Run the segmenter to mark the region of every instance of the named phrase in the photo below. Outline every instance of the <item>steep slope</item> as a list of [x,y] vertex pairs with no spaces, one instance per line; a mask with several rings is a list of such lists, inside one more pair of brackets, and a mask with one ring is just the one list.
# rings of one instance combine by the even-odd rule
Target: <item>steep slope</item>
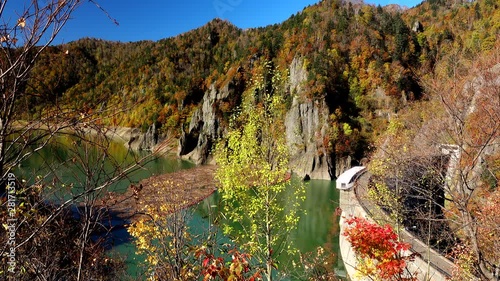
[[[44,112],[44,107],[77,108],[83,114],[98,112],[103,116],[102,122],[110,126],[134,127],[155,136],[174,136],[179,138],[179,153],[199,163],[210,161],[210,151],[214,142],[223,134],[245,91],[253,91],[258,100],[268,95],[282,95],[287,102],[288,112],[285,116],[288,143],[293,153],[294,168],[300,175],[315,178],[331,178],[352,161],[358,161],[367,154],[375,137],[384,131],[390,116],[414,101],[424,97],[422,78],[432,74],[436,64],[445,59],[453,61],[452,53],[458,56],[477,54],[481,49],[490,48],[492,40],[497,40],[499,27],[494,20],[499,14],[491,0],[457,5],[442,3],[425,3],[413,9],[401,10],[390,7],[385,8],[334,0],[326,0],[304,9],[280,24],[243,31],[228,22],[216,19],[204,26],[181,35],[156,42],[146,41],[130,43],[107,42],[95,39],[85,39],[54,47],[39,62],[31,78],[27,91],[33,94],[26,103],[31,105],[25,118],[35,118]],[[472,45],[466,53],[454,52],[470,40]],[[474,18],[465,17],[473,12]],[[466,24],[459,23],[466,19]]]

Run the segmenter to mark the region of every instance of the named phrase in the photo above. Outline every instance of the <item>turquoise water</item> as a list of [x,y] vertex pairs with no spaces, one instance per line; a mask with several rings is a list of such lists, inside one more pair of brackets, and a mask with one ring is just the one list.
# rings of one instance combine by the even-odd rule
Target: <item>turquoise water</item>
[[[328,242],[332,242],[332,248],[334,253],[339,253],[338,236],[338,219],[333,220],[333,215],[338,204],[338,200],[339,194],[335,187],[335,181],[316,180],[312,180],[307,184],[306,191],[306,200],[301,204],[304,211],[301,217],[297,228],[290,233],[288,239],[293,247],[296,247],[300,253],[316,252],[318,246],[324,247]],[[220,210],[219,205],[219,195],[216,193],[203,201],[194,208],[192,218],[188,224],[192,231],[196,234],[206,233],[210,222],[219,215]],[[128,274],[134,276],[141,275],[141,269],[137,268],[137,264],[141,262],[145,257],[135,256],[135,249],[132,244],[127,242],[116,246],[114,250],[121,255],[129,257],[127,260],[129,267]],[[302,264],[297,256],[293,257],[283,254],[279,260],[279,268],[291,267],[293,262],[298,265]],[[345,275],[344,265],[339,257],[334,265],[335,272],[341,276]],[[229,240],[221,235],[219,230],[219,237],[217,241],[219,245],[230,242]],[[300,276],[303,272],[299,271],[293,274]],[[125,231],[121,234],[127,235]],[[213,226],[217,229],[217,225]]]
[[[148,152],[137,152],[127,149],[123,143],[117,142],[109,142],[104,146],[106,153],[101,149],[97,149],[95,145],[84,146],[83,142],[79,142],[72,137],[65,136],[59,137],[42,149],[38,151],[16,168],[14,171],[18,177],[30,183],[39,182],[44,183],[47,187],[47,196],[50,200],[67,199],[73,194],[78,194],[85,188],[91,188],[97,186],[119,174],[121,170],[132,165],[142,158],[148,156]],[[172,157],[150,157],[139,166],[104,191],[124,192],[131,183],[136,183],[143,179],[159,174],[166,173],[188,168],[194,167],[193,163]],[[50,190],[51,186],[57,187]],[[89,173],[93,176],[88,177]]]
[[[315,252],[318,246],[323,246],[331,240],[334,253],[338,251],[337,220],[332,220],[332,215],[338,205],[339,194],[334,181],[310,180],[306,188],[306,199],[302,205],[304,212],[301,216],[298,228],[290,233],[288,239],[292,246],[296,247],[302,253]],[[68,188],[50,195],[50,198],[66,198],[70,186],[74,191],[84,182],[86,170],[83,159],[74,160],[76,150],[80,153],[84,147],[68,148],[68,144],[72,143],[72,139],[60,139],[58,143],[48,146],[16,168],[15,172],[18,177],[32,183],[37,176],[42,177],[53,172],[54,175],[43,178],[47,185],[67,186]],[[153,160],[112,186],[110,190],[120,192],[125,190],[130,185],[150,176],[194,167],[192,163],[180,160],[173,157],[161,157]],[[110,143],[108,147],[108,154],[103,161],[97,161],[92,170],[96,171],[101,170],[106,171],[100,175],[103,180],[113,175],[117,167],[125,167],[146,154],[128,151],[122,143]],[[113,246],[110,254],[126,258],[127,270],[132,280],[142,275],[139,265],[145,257],[135,255],[135,248],[128,233],[124,228],[113,231]],[[196,233],[206,232],[210,222],[219,214],[218,203],[219,197],[216,193],[191,209],[193,213],[189,222],[189,227]],[[293,263],[300,264],[300,260],[296,257],[283,255],[279,261],[280,268],[289,267]],[[343,276],[344,269],[342,261],[338,259],[335,265],[336,272]],[[97,151],[88,154],[95,160],[102,156]],[[219,243],[228,243],[227,239],[220,235]],[[100,183],[99,178],[95,183]]]
[[[339,252],[338,237],[338,218],[334,217],[335,210],[338,206],[339,193],[335,186],[335,181],[317,180],[312,180],[306,183],[306,198],[301,206],[303,210],[299,223],[296,229],[290,232],[287,239],[291,246],[297,249],[302,254],[311,252],[316,253],[318,246],[328,249],[329,247],[335,255]],[[221,212],[219,206],[219,195],[216,193],[198,205],[195,216],[200,215],[206,219],[216,217]],[[302,276],[304,273],[299,256],[289,256],[285,252],[278,258],[278,267],[282,269],[287,268],[287,271],[291,271],[293,276]],[[335,272],[341,276],[345,275],[344,265],[340,259],[336,259],[334,266]],[[296,271],[292,270],[294,262],[298,266]],[[201,221],[201,223],[206,225],[207,221]],[[298,278],[292,278],[293,281]]]

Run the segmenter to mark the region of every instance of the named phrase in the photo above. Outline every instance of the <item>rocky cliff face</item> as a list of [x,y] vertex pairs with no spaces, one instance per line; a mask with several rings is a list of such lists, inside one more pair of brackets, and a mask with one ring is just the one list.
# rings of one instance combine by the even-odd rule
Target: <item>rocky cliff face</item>
[[[162,140],[159,135],[155,124],[152,124],[147,130],[146,132],[142,132],[139,128],[117,127],[113,127],[107,128],[105,132],[106,136],[116,141],[124,143],[127,148],[138,151],[143,150],[148,150],[150,151],[156,149]],[[88,132],[92,134],[99,134],[94,130],[89,128]]]
[[220,89],[216,89],[215,85],[212,85],[209,90],[205,93],[200,107],[192,115],[187,134],[184,130],[179,141],[179,148],[178,155],[184,158],[193,161],[196,165],[212,162],[210,151],[213,145],[213,141],[219,137],[222,133],[220,123],[220,118],[216,113],[215,106],[221,101],[225,99],[229,96],[231,90],[229,84]]
[[287,113],[285,119],[287,141],[292,155],[290,164],[293,171],[301,177],[305,179],[320,179],[331,180],[350,167],[350,157],[344,158],[338,158],[331,154],[328,150],[327,136],[329,127],[328,122],[328,118],[330,113],[325,100],[319,101],[314,101],[308,100],[304,101],[299,98],[307,79],[307,72],[303,66],[303,60],[295,58],[290,67],[290,74],[289,89],[291,93],[297,93],[293,98],[292,106]]
[[327,148],[323,144],[323,139],[327,133],[328,127],[327,123],[329,112],[325,102],[313,101],[301,101],[299,97],[303,90],[303,86],[307,79],[307,73],[303,65],[303,60],[295,58],[290,67],[290,78],[288,87],[291,93],[295,93],[291,107],[287,113],[285,119],[287,142],[292,156],[291,161],[291,169],[301,177],[315,179],[331,179],[333,174],[331,169],[332,165],[332,158],[327,152]]
[[153,150],[156,145],[157,145],[159,140],[158,135],[157,129],[155,124],[152,124],[147,130],[145,133],[135,132],[137,133],[133,135],[133,139],[131,139],[128,143],[131,148],[131,149],[138,150]]
[[[290,169],[304,179],[322,179],[331,180],[350,167],[350,158],[337,158],[328,152],[328,144],[325,140],[328,133],[328,117],[330,113],[325,101],[301,100],[300,93],[304,91],[303,86],[307,79],[307,72],[303,66],[303,59],[295,58],[290,66],[290,75],[287,87],[290,93],[294,94],[292,104],[285,117],[287,143],[291,152]],[[183,132],[179,142],[179,156],[190,160],[198,164],[204,164],[212,161],[210,151],[216,138],[222,135],[224,129],[220,125],[221,121],[215,110],[217,104],[227,98],[233,90],[229,84],[219,89],[212,85],[206,93],[200,106],[192,116],[187,132]]]
[[311,101],[301,102],[294,96],[292,106],[286,115],[286,130],[287,142],[292,156],[290,164],[292,170],[300,176],[306,179],[331,179],[334,174],[332,170],[332,159],[323,143],[323,139],[327,133],[327,129],[328,109],[323,102],[313,102]]
[[330,180],[336,178],[344,171],[351,167],[351,157],[338,157],[328,152],[328,143],[324,141],[327,137],[328,131],[328,108],[324,102],[299,102],[297,98],[294,98],[292,106],[286,116],[286,129],[287,141],[292,155],[290,164],[292,169],[296,174],[305,179],[321,179]]

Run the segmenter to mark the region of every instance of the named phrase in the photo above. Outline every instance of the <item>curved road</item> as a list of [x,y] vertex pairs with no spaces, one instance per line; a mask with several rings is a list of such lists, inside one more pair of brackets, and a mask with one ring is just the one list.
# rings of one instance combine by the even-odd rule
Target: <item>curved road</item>
[[[412,248],[411,251],[419,254],[424,261],[441,273],[446,276],[451,277],[454,265],[451,261],[434,250],[429,248],[427,245],[407,231],[403,229],[400,234],[402,240],[410,244]],[[388,216],[367,199],[367,192],[369,179],[371,174],[367,172],[358,178],[358,179],[354,187],[354,192],[359,203],[368,215],[373,219],[379,222],[389,221]]]

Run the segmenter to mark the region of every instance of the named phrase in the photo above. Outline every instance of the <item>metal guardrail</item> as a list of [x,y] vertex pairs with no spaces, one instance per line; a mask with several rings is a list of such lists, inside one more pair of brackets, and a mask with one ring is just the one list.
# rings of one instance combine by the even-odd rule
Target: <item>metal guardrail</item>
[[[414,243],[419,243],[422,248],[429,248],[430,246],[423,242],[419,239],[410,233],[406,230],[403,230],[403,232],[413,243],[409,244],[413,247],[409,250],[418,255],[423,260],[434,268],[435,270],[448,277],[451,277],[451,271],[445,270],[439,265],[432,261],[431,259],[424,256],[414,249]],[[363,209],[371,218],[374,214],[367,205],[365,201],[361,199],[358,191],[359,183],[362,178],[367,177],[366,182],[368,183],[370,175],[369,172],[366,171],[359,175],[353,188],[354,193],[359,204]],[[431,248],[431,251],[435,252],[436,256],[439,256],[442,261],[450,266],[453,266],[453,263],[448,259],[443,256]],[[365,190],[369,189],[366,185]],[[383,210],[381,211],[384,212],[384,215],[387,215]]]

